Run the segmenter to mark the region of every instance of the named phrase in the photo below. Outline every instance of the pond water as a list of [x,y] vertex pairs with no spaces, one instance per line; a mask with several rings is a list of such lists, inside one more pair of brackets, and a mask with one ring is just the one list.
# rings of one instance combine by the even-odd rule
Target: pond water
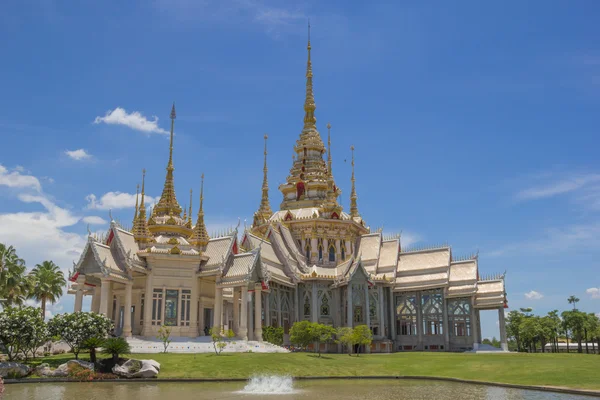
[[590,400],[591,397],[467,384],[419,380],[336,380],[292,381],[289,377],[255,378],[247,383],[174,383],[113,383],[109,382],[93,383],[63,383],[17,384],[6,385],[5,399],[34,400],[106,400],[110,399],[157,400],[173,399],[178,400],[228,399],[316,399],[320,400],[337,399],[362,399],[377,400],[392,399],[415,400],[425,399],[496,400]]

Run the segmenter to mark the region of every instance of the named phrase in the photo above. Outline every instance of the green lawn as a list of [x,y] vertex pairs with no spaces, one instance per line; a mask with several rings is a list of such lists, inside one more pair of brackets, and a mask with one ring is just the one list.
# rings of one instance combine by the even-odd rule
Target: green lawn
[[[212,354],[133,354],[134,358],[151,358],[161,363],[160,378],[246,378],[254,374],[268,373],[279,374],[288,374],[296,377],[303,376],[366,376],[389,375],[448,377],[493,382],[529,385],[558,386],[571,388],[600,390],[600,356],[581,354],[473,354],[445,353],[405,353],[362,355],[359,357],[342,354],[325,354],[320,358],[313,354],[301,353],[279,354],[235,353],[216,356]],[[37,361],[48,362],[55,366],[74,357],[64,354]],[[87,354],[82,354],[82,359],[87,359]]]

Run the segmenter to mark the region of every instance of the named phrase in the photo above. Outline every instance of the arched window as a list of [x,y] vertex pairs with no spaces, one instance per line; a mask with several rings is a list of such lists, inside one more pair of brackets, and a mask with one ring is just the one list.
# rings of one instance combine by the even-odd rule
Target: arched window
[[323,261],[323,246],[322,239],[319,239],[318,244],[318,259],[319,261]]
[[300,200],[303,195],[304,195],[305,187],[303,182],[298,182],[296,186],[297,190],[297,200]]
[[304,157],[308,156],[307,155],[307,148],[306,147],[302,150],[304,150]]
[[342,261],[344,261],[346,257],[345,256],[345,248],[343,245],[341,248],[341,255]]
[[310,260],[311,250],[309,241],[307,238],[305,248],[305,252],[307,260]]
[[334,262],[335,260],[335,246],[332,244],[330,244],[329,247],[329,260],[330,262]]

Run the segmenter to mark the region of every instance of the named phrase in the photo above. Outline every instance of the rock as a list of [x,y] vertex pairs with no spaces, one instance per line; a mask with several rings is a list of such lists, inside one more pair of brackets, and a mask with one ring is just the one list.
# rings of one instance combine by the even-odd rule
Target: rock
[[112,368],[113,373],[121,377],[129,378],[154,378],[158,375],[160,368],[160,364],[154,360],[142,360],[128,359],[124,364],[120,365],[116,365]]
[[65,377],[69,375],[69,368],[74,365],[78,365],[86,369],[94,371],[94,367],[93,363],[83,361],[79,360],[70,360],[66,363],[62,364],[56,369],[52,370],[46,362],[42,364],[36,368],[36,373],[41,376],[52,377]]
[[21,378],[26,376],[30,374],[31,368],[23,364],[18,363],[14,362],[0,362],[0,377],[5,378]]

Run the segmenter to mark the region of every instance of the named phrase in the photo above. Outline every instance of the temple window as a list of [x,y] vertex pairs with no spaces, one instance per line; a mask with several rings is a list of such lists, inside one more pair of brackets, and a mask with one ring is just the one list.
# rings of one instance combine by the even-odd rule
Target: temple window
[[166,290],[165,299],[165,317],[164,326],[177,326],[177,311],[179,294],[179,290]]
[[163,293],[163,289],[154,289],[153,293],[152,302],[152,325],[161,325],[162,321],[162,313]]
[[330,262],[334,262],[335,260],[335,246],[332,244],[330,244],[329,247],[329,260]]
[[303,150],[304,152],[304,157],[308,156],[307,155],[307,149],[305,146]]
[[306,242],[305,248],[306,256],[307,260],[310,260],[311,252],[310,244],[308,240]]
[[369,306],[370,318],[371,322],[379,320],[378,319],[377,310],[379,306],[379,295],[378,290],[376,286],[372,286],[374,287],[369,288]]
[[311,313],[311,305],[310,294],[305,287],[304,294],[304,298],[303,311],[304,319],[310,319]]
[[430,291],[426,291],[422,293],[421,301],[421,305],[423,325],[423,331],[425,335],[439,335],[443,334],[443,303],[441,289]]
[[345,250],[344,246],[342,246],[341,251],[341,256],[342,260],[345,260],[346,258],[345,254]]
[[143,326],[144,313],[145,307],[145,295],[143,292],[140,296],[140,310],[141,308],[140,317],[140,326]]
[[363,307],[359,305],[360,306],[354,306],[353,315],[353,322],[356,323],[361,323],[363,320]]
[[412,336],[417,335],[417,315],[416,296],[412,295],[408,295],[404,296],[396,296],[397,320],[397,334],[404,336]]
[[318,293],[318,297],[320,300],[320,316],[323,317],[330,317],[331,313],[329,301],[331,296],[331,291],[321,290]]
[[191,290],[182,290],[181,299],[181,305],[180,326],[190,326],[190,312],[191,294]]
[[272,291],[269,297],[269,308],[270,312],[269,321],[269,325],[274,327],[278,327],[278,315],[279,301],[280,291],[279,287],[275,284],[273,284]]
[[321,262],[323,261],[323,243],[322,239],[318,239],[318,261]]
[[450,334],[457,337],[464,336],[471,336],[471,324],[470,322],[471,306],[469,298],[458,298],[456,299],[449,299],[447,304],[448,312],[448,322],[450,330]]
[[296,186],[297,192],[297,201],[298,199],[299,201],[304,194],[305,187],[304,189],[304,183],[302,182],[298,182]]

